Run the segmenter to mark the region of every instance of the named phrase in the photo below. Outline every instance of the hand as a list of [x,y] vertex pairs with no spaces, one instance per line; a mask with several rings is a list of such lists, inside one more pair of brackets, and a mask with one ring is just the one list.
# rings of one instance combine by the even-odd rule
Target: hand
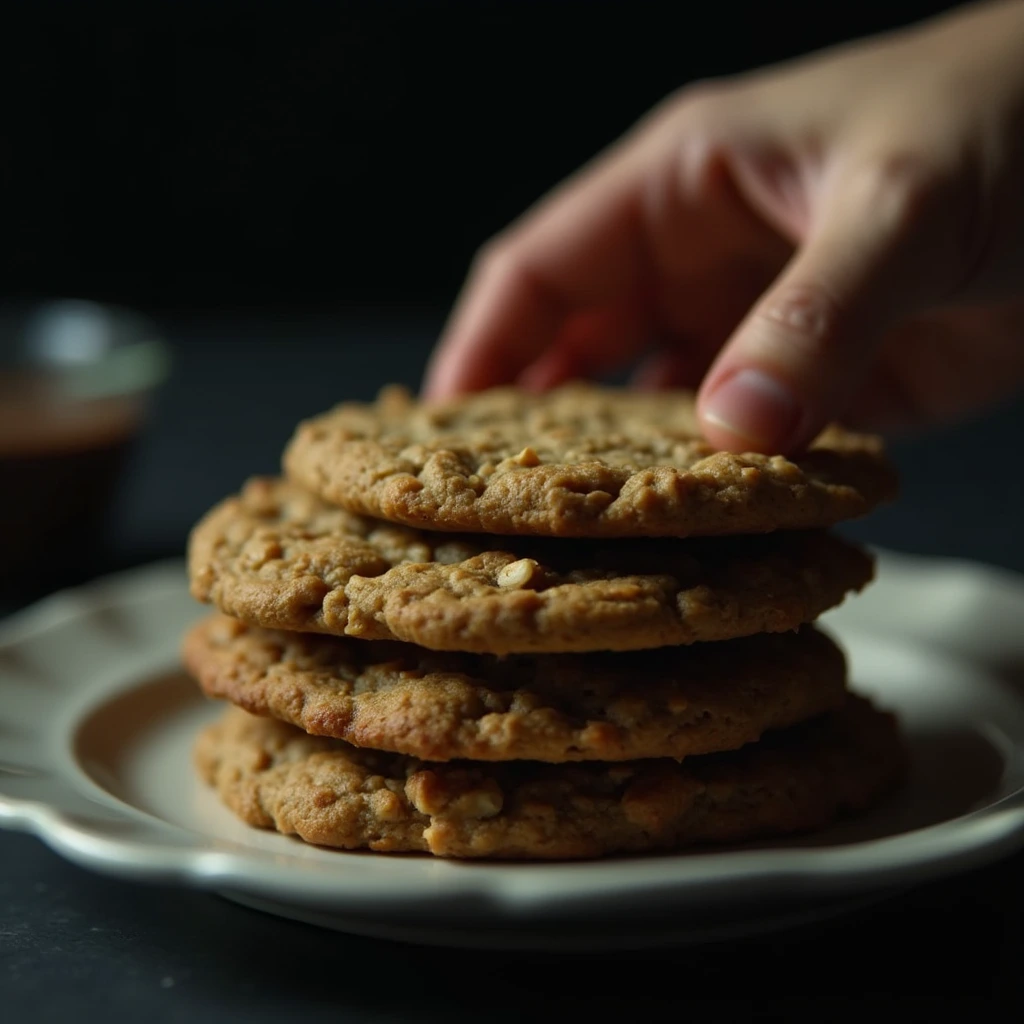
[[804,445],[832,418],[875,429],[930,423],[961,414],[1014,390],[1024,377],[1024,3],[1013,1],[974,7],[912,30],[827,52],[775,69],[684,89],[482,250],[429,368],[425,394],[432,399],[512,381],[537,389],[627,364],[647,352],[634,378],[638,386],[700,385],[698,412],[709,441],[733,450],[790,451]]

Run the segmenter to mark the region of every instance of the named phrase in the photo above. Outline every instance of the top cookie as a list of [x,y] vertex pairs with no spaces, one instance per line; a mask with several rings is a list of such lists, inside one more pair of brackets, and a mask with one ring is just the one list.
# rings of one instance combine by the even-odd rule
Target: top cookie
[[354,511],[402,523],[440,530],[574,537],[705,536],[825,527],[863,514],[895,494],[895,478],[878,438],[831,427],[799,458],[721,452],[701,439],[692,392],[639,393],[576,383],[541,395],[510,388],[495,389],[434,406],[419,404],[400,388],[384,389],[375,404],[347,403],[300,425],[284,456],[288,474],[326,499]]

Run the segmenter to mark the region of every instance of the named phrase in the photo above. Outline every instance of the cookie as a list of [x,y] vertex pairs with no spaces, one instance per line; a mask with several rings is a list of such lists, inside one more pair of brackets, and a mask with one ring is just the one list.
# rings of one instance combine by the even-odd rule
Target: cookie
[[705,442],[698,429],[692,392],[640,393],[576,383],[541,395],[504,387],[433,406],[416,403],[400,388],[385,389],[375,404],[347,403],[300,425],[284,456],[288,475],[326,499],[358,513],[437,530],[582,537],[685,536],[738,534],[825,527],[864,513],[895,494],[895,477],[884,457],[880,438],[828,428],[800,458],[722,452]]
[[642,539],[612,542],[457,535],[420,531],[352,514],[329,505],[292,483],[256,478],[238,496],[219,505],[193,530],[189,558],[192,595],[246,622],[266,627],[412,642],[431,649],[498,654],[638,649],[790,630],[813,619],[871,580],[873,560],[857,547],[816,530],[723,539]]
[[695,843],[729,842],[804,831],[824,826],[840,814],[862,810],[882,797],[901,777],[905,759],[894,719],[852,696],[844,708],[734,752],[687,759],[548,765],[535,762],[439,764],[353,747],[339,740],[309,736],[291,726],[233,708],[200,735],[195,752],[200,776],[214,787],[226,805],[248,824],[278,830],[324,846],[392,852],[423,851],[439,856],[469,858],[561,859],[679,848]]
[[210,697],[227,699],[253,713],[278,718],[315,735],[333,736],[358,746],[401,753],[432,761],[463,759],[490,761],[524,759],[554,762],[689,756],[734,749],[758,739],[765,731],[789,726],[843,705],[846,661],[829,638],[809,627],[798,633],[760,636],[727,642],[613,654],[514,656],[502,660],[491,656],[432,652],[412,645],[263,630],[217,614],[191,629],[183,644],[184,663]]

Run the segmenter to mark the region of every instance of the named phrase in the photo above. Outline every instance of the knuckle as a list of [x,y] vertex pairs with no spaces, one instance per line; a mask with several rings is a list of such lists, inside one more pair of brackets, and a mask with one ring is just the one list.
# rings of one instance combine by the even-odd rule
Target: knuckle
[[678,179],[677,185],[691,198],[697,199],[708,194],[719,180],[719,172],[726,158],[725,126],[729,123],[729,111],[731,103],[731,90],[725,82],[713,80],[694,83],[684,88],[677,97],[673,127]]
[[494,278],[506,276],[514,272],[517,262],[513,247],[509,239],[503,235],[497,235],[485,242],[477,251],[473,259],[471,267],[471,275],[476,278]]
[[755,317],[764,329],[764,335],[772,344],[785,346],[790,357],[802,361],[815,358],[833,347],[838,340],[841,311],[835,298],[822,285],[808,282],[790,285],[771,295],[755,310]]
[[865,206],[875,218],[887,225],[897,234],[917,226],[934,212],[947,197],[949,179],[933,158],[912,150],[898,150],[877,156],[860,168],[857,176],[859,188]]
[[685,197],[694,202],[701,202],[714,194],[722,182],[722,171],[727,161],[726,147],[722,142],[703,134],[694,133],[683,137],[679,143],[677,154],[677,186]]
[[667,133],[675,135],[710,130],[724,110],[731,87],[726,79],[708,79],[691,82],[671,92],[648,112],[638,124],[638,128],[657,134]]
[[673,96],[673,107],[679,125],[687,131],[710,132],[719,120],[728,101],[729,89],[726,83],[721,80],[710,79],[696,81],[685,86]]

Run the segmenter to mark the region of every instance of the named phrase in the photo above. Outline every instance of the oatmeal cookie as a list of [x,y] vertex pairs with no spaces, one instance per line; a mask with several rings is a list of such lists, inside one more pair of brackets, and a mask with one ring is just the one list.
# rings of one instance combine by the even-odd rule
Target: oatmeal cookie
[[874,560],[855,546],[819,531],[781,531],[766,535],[702,540],[656,539],[598,541],[456,535],[416,530],[353,514],[326,503],[293,483],[256,478],[237,496],[214,508],[192,532],[189,559],[192,594],[228,614],[258,626],[374,639],[399,639],[433,649],[497,654],[639,649],[791,630],[811,620],[870,582]]
[[895,477],[883,454],[881,439],[830,427],[799,457],[718,451],[701,437],[691,391],[645,393],[575,383],[541,395],[503,387],[435,405],[418,404],[402,388],[385,389],[374,405],[350,402],[300,425],[285,453],[286,473],[322,497],[355,512],[436,530],[579,537],[689,536],[757,533],[775,530],[822,528],[864,513],[895,494]]
[[241,820],[325,846],[390,852],[421,851],[444,857],[530,859],[585,858],[617,853],[674,849],[697,843],[731,842],[821,828],[841,814],[859,811],[879,800],[903,775],[904,755],[894,719],[853,696],[843,708],[733,752],[686,759],[552,765],[533,762],[486,764],[459,761],[439,764],[353,747],[337,739],[312,737],[291,726],[233,708],[200,735],[194,756],[201,776]]
[[357,746],[408,754],[431,762],[458,759],[493,761],[524,759],[552,762],[691,756],[734,749],[757,740],[765,731],[789,726],[842,705],[845,698],[845,659],[833,642],[809,626],[797,633],[759,636],[721,643],[611,654],[494,656],[432,652],[410,644],[376,642],[267,630],[216,614],[188,632],[183,650],[185,664],[209,696],[228,699],[251,713],[274,717],[314,735],[332,736]]

